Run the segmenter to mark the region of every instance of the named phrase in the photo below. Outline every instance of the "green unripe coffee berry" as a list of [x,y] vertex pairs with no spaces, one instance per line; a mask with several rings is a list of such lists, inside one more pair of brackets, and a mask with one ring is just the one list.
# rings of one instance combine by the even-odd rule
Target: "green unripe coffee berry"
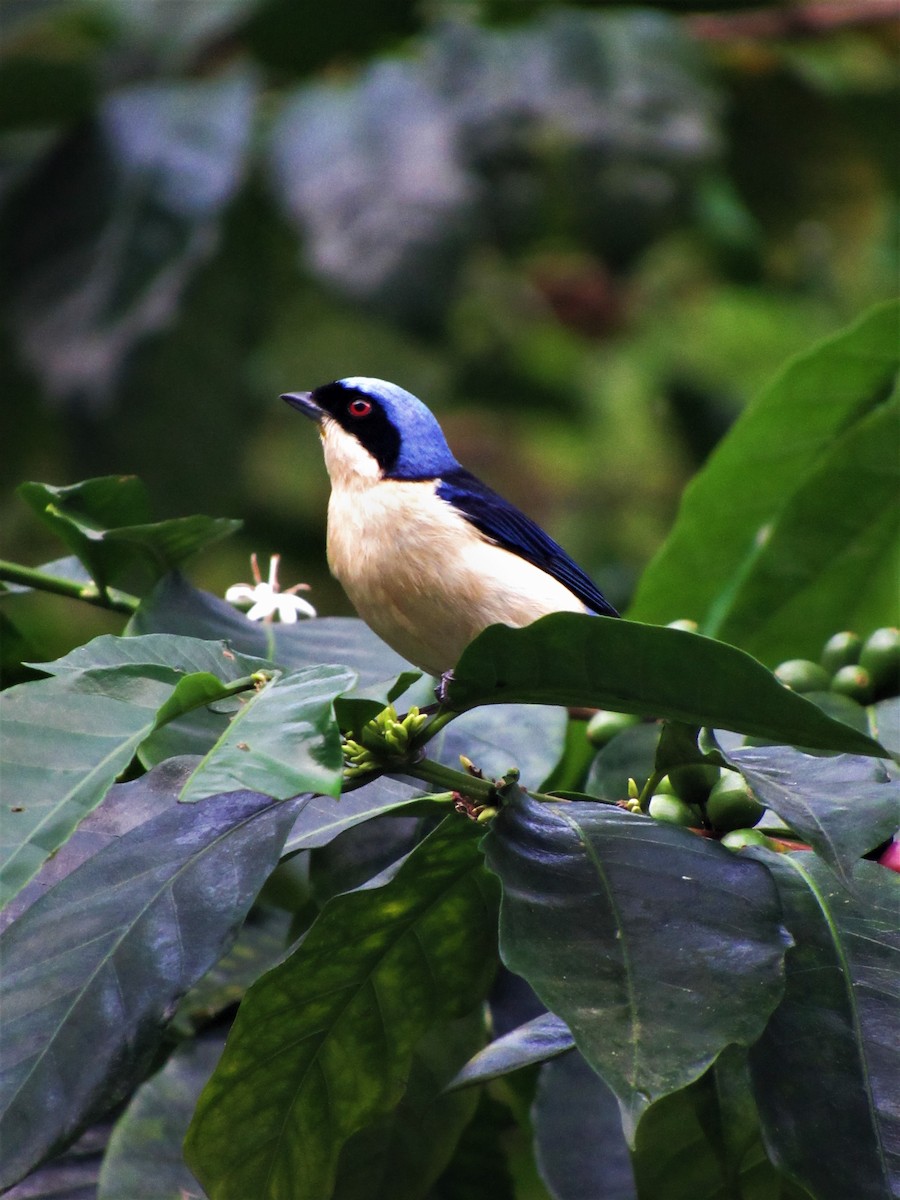
[[604,746],[625,729],[640,723],[640,717],[632,714],[600,710],[591,717],[587,726],[586,733],[587,738],[594,746],[599,748]]
[[820,665],[809,660],[801,659],[786,660],[775,668],[775,675],[783,685],[798,693],[827,690],[830,682],[829,675]]
[[655,794],[677,795],[676,790],[669,776],[665,775],[656,785],[656,789]]
[[853,632],[845,631],[834,635],[824,644],[820,659],[823,669],[831,676],[844,666],[853,665],[859,662],[862,645],[862,639]]
[[707,800],[706,813],[710,822],[715,829],[725,831],[749,828],[757,824],[765,811],[764,807],[756,798],[741,774],[730,770],[723,770],[720,779],[713,787]]
[[745,828],[727,832],[721,839],[721,845],[733,851],[738,851],[750,846],[758,846],[773,849],[774,845],[771,840],[758,830],[751,828]]
[[669,773],[669,779],[676,795],[687,804],[703,804],[720,774],[719,767],[698,763],[693,763],[672,768]]
[[864,642],[858,664],[869,673],[874,695],[879,698],[900,694],[900,630],[890,627],[876,629]]
[[659,821],[684,826],[691,826],[697,824],[697,817],[688,805],[676,796],[667,794],[655,794],[650,799],[648,809],[649,815]]
[[837,671],[831,682],[831,691],[847,696],[861,704],[865,705],[871,701],[873,693],[872,682],[868,671],[860,665],[848,665]]

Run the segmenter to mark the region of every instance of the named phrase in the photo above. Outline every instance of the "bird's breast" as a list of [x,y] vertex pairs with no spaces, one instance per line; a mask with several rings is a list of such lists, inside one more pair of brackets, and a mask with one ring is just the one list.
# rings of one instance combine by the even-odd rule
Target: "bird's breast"
[[556,579],[523,558],[488,541],[457,510],[436,495],[437,482],[380,481],[367,488],[341,489],[334,480],[328,513],[328,561],[361,617],[389,644],[410,661],[430,673],[439,674],[451,668],[469,642],[490,624],[524,625],[552,611],[586,611],[580,601]]

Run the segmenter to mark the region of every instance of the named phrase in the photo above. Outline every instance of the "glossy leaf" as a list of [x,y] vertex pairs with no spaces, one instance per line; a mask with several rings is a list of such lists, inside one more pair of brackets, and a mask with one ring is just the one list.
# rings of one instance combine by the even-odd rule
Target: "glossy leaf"
[[502,958],[509,968],[527,979],[545,1005],[567,1023],[579,1049],[617,1095],[630,1137],[646,1107],[697,1078],[727,1044],[754,1042],[780,997],[783,985],[783,954],[789,940],[781,925],[774,887],[763,869],[694,834],[611,806],[583,803],[539,803],[520,793],[495,819],[485,840],[487,862],[503,883],[500,932]]
[[[740,582],[710,618],[705,631],[773,663],[807,654],[816,656],[829,632],[843,627],[865,631],[897,621],[897,547],[900,523],[896,499],[900,489],[900,460],[895,450],[900,443],[900,393],[859,419],[830,445],[772,522],[741,569]],[[862,574],[867,586],[858,586]]]
[[616,1096],[576,1050],[546,1065],[541,1072],[532,1113],[536,1157],[541,1176],[555,1200],[638,1200],[627,1144],[622,1132],[622,1120]]
[[582,707],[599,707],[737,731],[782,742],[866,754],[884,754],[872,739],[832,719],[802,697],[783,687],[767,669],[738,649],[692,633],[616,619],[558,612],[519,629],[496,625],[483,632],[463,653],[448,689],[448,704],[462,709],[501,702],[552,704]]
[[286,852],[325,846],[346,830],[385,814],[408,808],[421,802],[424,794],[424,785],[410,783],[383,776],[361,787],[336,797],[313,795],[306,799],[285,845]]
[[742,773],[761,802],[776,812],[788,826],[825,859],[846,886],[850,886],[854,865],[860,857],[892,835],[900,826],[900,780],[891,779],[883,764],[866,758],[844,755],[820,758],[804,754],[790,747],[745,747],[724,754],[729,763]]
[[387,646],[360,620],[353,618],[322,618],[299,622],[293,625],[274,624],[266,625],[250,621],[230,604],[212,594],[194,588],[177,572],[164,578],[140,607],[129,623],[128,632],[132,634],[169,633],[214,640],[226,638],[236,651],[270,660],[286,670],[328,663],[340,663],[351,667],[359,675],[359,688],[382,683],[409,669],[409,664]]
[[2,748],[5,816],[0,834],[0,903],[5,903],[33,876],[47,856],[57,849],[101,798],[132,759],[139,744],[153,730],[157,711],[171,693],[172,685],[140,675],[139,668],[117,669],[104,668],[35,681],[5,691],[0,698],[4,735]]
[[0,1123],[6,1153],[1,1178],[8,1186],[124,1096],[150,1065],[164,1025],[177,998],[219,958],[278,856],[296,810],[292,803],[273,803],[266,797],[244,792],[193,806],[176,805],[131,830],[97,853],[34,902],[3,934],[4,1053],[5,1087]]
[[567,721],[565,709],[557,708],[499,704],[463,714],[452,722],[427,745],[427,756],[452,767],[459,769],[461,753],[465,755],[490,778],[499,778],[511,767],[519,768],[523,780],[536,788],[551,770],[559,757],[564,740]]
[[4,929],[41,896],[87,860],[137,825],[144,823],[176,804],[179,792],[196,759],[187,758],[171,759],[133,781],[112,785],[100,802],[83,820],[56,852],[47,859],[27,885],[20,890],[0,914],[0,930]]
[[761,852],[777,884],[786,922],[796,942],[787,959],[787,984],[784,998],[749,1057],[756,1095],[770,1156],[820,1200],[888,1200],[900,1188],[900,1125],[896,1081],[900,1067],[900,943],[896,934],[900,884],[895,873],[865,860],[854,871],[852,897],[813,854],[774,855]]
[[449,1085],[454,1088],[463,1087],[479,1082],[484,1083],[526,1066],[545,1061],[571,1050],[575,1044],[573,1036],[563,1020],[552,1013],[544,1013],[492,1042],[466,1063]]
[[464,1095],[447,1093],[443,1087],[461,1062],[484,1042],[484,1017],[478,1008],[466,1017],[439,1023],[429,1030],[413,1053],[406,1091],[393,1112],[350,1137],[341,1151],[335,1185],[329,1200],[421,1200],[449,1161],[465,1126],[472,1118],[480,1096],[477,1088]]
[[182,1044],[172,1055],[164,1067],[138,1089],[115,1125],[100,1173],[96,1200],[172,1200],[183,1197],[187,1200],[204,1200],[205,1194],[184,1162],[182,1144],[197,1099],[221,1056],[225,1036],[213,1034]]
[[386,887],[338,896],[327,905],[294,954],[255,985],[244,999],[220,1065],[201,1098],[187,1141],[188,1162],[209,1192],[218,1198],[316,1200],[331,1192],[339,1151],[353,1133],[394,1107],[403,1094],[414,1048],[432,1023],[467,1012],[483,998],[494,969],[495,885],[484,869],[477,845],[478,830],[453,817],[417,847]]
[[[742,415],[686,490],[674,531],[644,574],[629,616],[640,621],[664,622],[689,616],[711,631],[740,594],[745,576],[753,573],[760,531],[776,528],[782,513],[829,455],[835,442],[886,399],[894,386],[898,366],[896,302],[879,305],[850,327],[794,360],[773,383]],[[830,595],[839,603],[833,577],[813,614],[791,629],[790,656],[811,652],[815,658],[822,643],[834,630],[846,627],[847,613],[832,607]],[[837,496],[824,521],[806,529],[812,554],[824,553],[827,542],[861,526],[856,507],[868,505],[862,480],[849,512],[842,510]],[[748,614],[756,622],[789,596],[796,585],[789,575],[773,581],[764,601],[765,613]],[[882,540],[864,545],[865,558],[852,560],[852,577],[881,571]],[[752,465],[754,487],[735,489],[735,480],[743,478]],[[742,638],[752,630],[735,626],[732,632]],[[842,563],[841,574],[845,582],[849,564]],[[829,504],[827,491],[817,503]],[[802,562],[808,556],[797,546]]]
[[51,662],[39,664],[41,670],[55,676],[83,670],[122,666],[159,667],[171,673],[173,680],[187,673],[207,672],[226,682],[241,678],[273,665],[266,660],[241,654],[231,649],[225,641],[209,641],[198,638],[173,635],[152,634],[145,636],[120,637],[112,635],[102,635]]
[[231,720],[226,730],[187,780],[180,797],[182,801],[193,802],[211,795],[248,788],[283,800],[303,792],[318,792],[337,797],[341,790],[343,759],[339,731],[334,721],[333,702],[336,695],[353,685],[354,673],[343,667],[319,666],[287,674],[265,685]]

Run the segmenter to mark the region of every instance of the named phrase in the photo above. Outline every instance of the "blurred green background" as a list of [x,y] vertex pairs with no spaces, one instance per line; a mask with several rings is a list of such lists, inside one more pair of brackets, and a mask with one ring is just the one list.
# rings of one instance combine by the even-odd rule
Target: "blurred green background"
[[[622,607],[672,522],[683,486],[739,411],[786,359],[897,290],[897,23],[879,0],[846,4],[578,6],[517,0],[354,0],[332,5],[281,0],[7,0],[0,4],[0,385],[3,401],[0,555],[35,566],[63,553],[13,491],[26,478],[61,484],[100,474],[137,473],[148,483],[157,517],[203,513],[244,518],[244,532],[195,563],[191,578],[218,593],[249,574],[249,551],[283,553],[282,584],[306,580],[321,614],[350,611],[323,561],[327,481],[315,432],[276,398],[348,374],[386,377],[417,393],[436,411],[459,458],[554,533]],[[27,632],[57,611],[58,652],[120,621],[55,598],[9,597],[8,612]],[[735,496],[755,485],[749,477],[734,479]]]

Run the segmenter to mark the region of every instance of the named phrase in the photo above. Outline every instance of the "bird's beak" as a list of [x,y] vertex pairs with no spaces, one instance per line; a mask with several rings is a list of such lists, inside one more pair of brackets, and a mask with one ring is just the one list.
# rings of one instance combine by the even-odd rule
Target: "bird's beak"
[[310,419],[321,423],[325,414],[323,409],[312,400],[310,392],[281,394],[281,399]]

